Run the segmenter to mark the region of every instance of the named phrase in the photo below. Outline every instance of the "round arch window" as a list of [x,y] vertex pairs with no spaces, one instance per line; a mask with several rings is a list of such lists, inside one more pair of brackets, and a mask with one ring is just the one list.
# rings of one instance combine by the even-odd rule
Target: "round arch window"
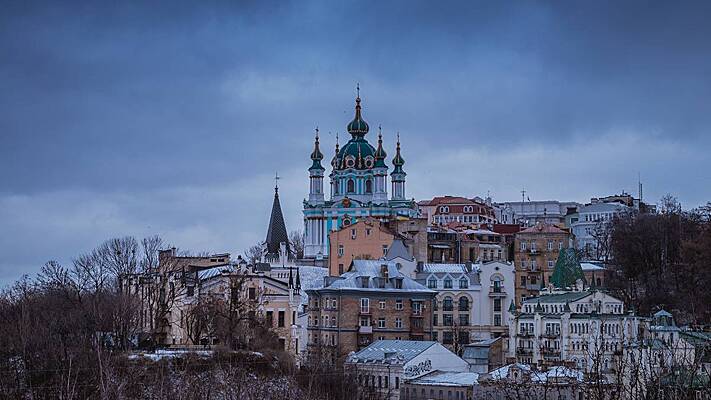
[[373,191],[373,183],[371,179],[367,179],[365,183],[365,192],[368,193],[372,193]]
[[346,166],[349,168],[353,168],[355,165],[355,160],[352,156],[348,156],[346,159]]

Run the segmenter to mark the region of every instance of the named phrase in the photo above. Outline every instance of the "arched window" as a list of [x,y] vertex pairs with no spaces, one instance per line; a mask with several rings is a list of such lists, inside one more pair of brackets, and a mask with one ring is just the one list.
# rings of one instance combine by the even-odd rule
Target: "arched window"
[[443,306],[443,310],[446,311],[452,311],[453,309],[453,298],[448,296],[444,298]]
[[372,193],[372,185],[373,187],[372,181],[371,179],[367,179],[365,183],[365,192],[368,193]]
[[347,192],[350,193],[354,193],[355,191],[355,183],[353,179],[349,179],[347,182]]
[[459,299],[458,305],[459,311],[468,311],[469,309],[469,301],[467,297],[462,296]]
[[462,277],[459,281],[459,287],[460,289],[464,289],[468,288],[468,281],[466,278]]

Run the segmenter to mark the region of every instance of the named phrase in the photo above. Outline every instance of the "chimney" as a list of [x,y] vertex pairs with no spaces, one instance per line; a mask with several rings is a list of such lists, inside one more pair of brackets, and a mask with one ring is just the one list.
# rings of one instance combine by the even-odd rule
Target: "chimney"
[[466,261],[465,263],[465,267],[467,272],[472,272],[472,262],[470,261]]
[[419,261],[417,262],[416,271],[419,272],[423,272],[424,267],[424,263],[423,261]]

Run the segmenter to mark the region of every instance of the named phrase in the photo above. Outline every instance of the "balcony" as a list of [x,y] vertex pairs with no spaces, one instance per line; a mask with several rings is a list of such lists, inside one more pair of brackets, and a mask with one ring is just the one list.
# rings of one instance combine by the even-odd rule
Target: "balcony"
[[489,289],[489,297],[506,297],[507,294],[505,293],[504,289],[505,288],[500,286],[498,287],[491,286]]
[[523,332],[519,332],[515,335],[518,337],[525,338],[530,338],[534,336],[532,331],[524,331]]
[[553,339],[560,337],[560,332],[545,331],[541,336],[544,338],[548,338]]
[[360,334],[372,334],[373,332],[373,327],[371,326],[360,326],[358,332]]
[[531,348],[518,347],[517,349],[516,347],[516,354],[519,355],[533,355],[533,349]]
[[541,349],[541,353],[545,356],[554,357],[558,357],[562,354],[561,353],[560,349],[549,348],[547,347],[543,347]]

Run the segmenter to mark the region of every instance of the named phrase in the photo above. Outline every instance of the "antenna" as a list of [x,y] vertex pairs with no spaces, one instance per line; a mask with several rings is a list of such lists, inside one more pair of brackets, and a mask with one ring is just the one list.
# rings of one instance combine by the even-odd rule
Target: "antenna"
[[525,196],[526,192],[525,188],[521,190],[522,198],[522,203],[525,202]]

